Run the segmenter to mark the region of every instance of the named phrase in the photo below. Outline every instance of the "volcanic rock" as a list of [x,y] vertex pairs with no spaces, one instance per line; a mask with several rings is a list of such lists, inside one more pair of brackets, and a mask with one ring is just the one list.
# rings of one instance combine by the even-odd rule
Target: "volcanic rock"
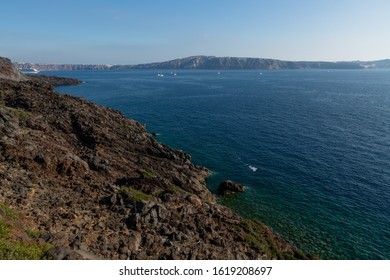
[[240,184],[234,182],[230,180],[227,180],[219,184],[218,190],[217,190],[219,194],[224,196],[227,195],[232,195],[244,191],[244,186]]

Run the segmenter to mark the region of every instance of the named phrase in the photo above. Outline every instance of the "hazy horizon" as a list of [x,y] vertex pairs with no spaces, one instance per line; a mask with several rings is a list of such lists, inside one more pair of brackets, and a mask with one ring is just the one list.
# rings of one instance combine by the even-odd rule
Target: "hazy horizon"
[[22,1],[8,1],[2,4],[4,13],[0,19],[0,55],[14,60],[35,63],[71,64],[134,64],[158,62],[197,55],[266,58],[293,61],[370,61],[390,58],[390,40],[387,29],[390,24],[390,19],[387,14],[390,9],[390,2],[385,0],[371,1],[334,0],[320,1],[299,0],[295,1],[280,0],[276,1],[248,0],[244,1],[227,1],[223,2],[215,0],[182,1],[174,0],[162,2],[154,0],[136,1],[77,1],[73,0],[58,2],[46,0]]

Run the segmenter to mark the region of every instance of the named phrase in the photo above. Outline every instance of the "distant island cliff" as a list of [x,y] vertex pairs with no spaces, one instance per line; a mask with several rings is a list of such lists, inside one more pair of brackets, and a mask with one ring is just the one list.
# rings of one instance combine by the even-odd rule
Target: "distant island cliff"
[[15,66],[22,71],[31,68],[41,71],[56,70],[104,70],[139,69],[198,69],[231,70],[255,70],[278,69],[377,69],[390,68],[390,59],[371,61],[350,61],[334,62],[312,61],[288,61],[273,59],[257,58],[235,57],[196,56],[191,57],[176,59],[169,61],[134,65],[105,65],[83,64],[45,64],[23,63],[15,63]]
[[0,58],[0,259],[306,259],[311,257],[280,237],[264,224],[255,220],[245,220],[234,213],[228,208],[217,203],[215,197],[207,188],[205,182],[208,172],[206,168],[193,164],[189,155],[181,151],[174,150],[157,142],[144,126],[133,120],[127,119],[120,112],[94,104],[83,99],[57,93],[53,88],[52,83],[72,84],[80,81],[57,78],[37,77],[32,78],[18,72],[9,59]]

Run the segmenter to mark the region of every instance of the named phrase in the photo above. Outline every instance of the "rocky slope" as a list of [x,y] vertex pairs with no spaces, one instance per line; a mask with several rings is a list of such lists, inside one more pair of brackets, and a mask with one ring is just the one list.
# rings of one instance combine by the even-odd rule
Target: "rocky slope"
[[142,125],[132,120],[126,119],[120,112],[99,106],[82,99],[56,93],[49,83],[29,80],[0,79],[0,202],[21,213],[24,220],[28,220],[33,230],[41,233],[38,241],[50,243],[54,248],[47,252],[47,257],[57,259],[261,259],[308,258],[301,252],[260,222],[244,220],[225,207],[218,204],[204,183],[208,172],[205,168],[191,164],[190,156],[180,151],[173,150],[155,141]]

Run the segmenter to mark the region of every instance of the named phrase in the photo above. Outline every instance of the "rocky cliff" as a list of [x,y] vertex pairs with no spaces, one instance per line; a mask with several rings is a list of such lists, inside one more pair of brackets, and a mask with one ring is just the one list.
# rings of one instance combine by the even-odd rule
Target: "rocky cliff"
[[[272,59],[252,58],[228,57],[200,56],[194,56],[190,57],[163,62],[146,64],[142,64],[131,66],[132,68],[139,69],[205,69],[232,70],[255,69],[294,69],[299,68],[295,63],[291,62]],[[121,66],[113,66],[113,70],[117,68],[121,69]]]
[[287,61],[274,59],[237,57],[194,56],[190,57],[176,59],[168,61],[133,65],[91,65],[69,64],[43,64],[21,63],[15,63],[18,69],[24,70],[33,68],[41,71],[50,70],[111,70],[146,69],[196,69],[241,70],[255,70],[278,69],[377,69],[379,68],[386,69],[390,68],[390,60],[364,61],[331,62],[317,61]]
[[362,69],[366,67],[360,62],[304,62],[286,61],[273,59],[238,57],[226,57],[204,56],[193,56],[190,57],[163,62],[125,66],[116,65],[111,67],[111,69],[198,69],[231,70],[256,70],[279,69]]
[[[156,142],[143,126],[136,122],[125,118],[120,112],[99,106],[82,99],[56,93],[49,83],[29,80],[15,81],[13,72],[6,80],[7,72],[0,81],[0,204],[20,213],[27,225],[40,234],[30,238],[29,242],[47,243],[51,249],[44,253],[46,257],[56,259],[273,259],[308,258],[302,252],[281,238],[261,222],[245,220],[236,215],[228,208],[218,204],[206,186],[207,169],[193,164],[189,155]],[[0,225],[5,216],[0,212]]]

